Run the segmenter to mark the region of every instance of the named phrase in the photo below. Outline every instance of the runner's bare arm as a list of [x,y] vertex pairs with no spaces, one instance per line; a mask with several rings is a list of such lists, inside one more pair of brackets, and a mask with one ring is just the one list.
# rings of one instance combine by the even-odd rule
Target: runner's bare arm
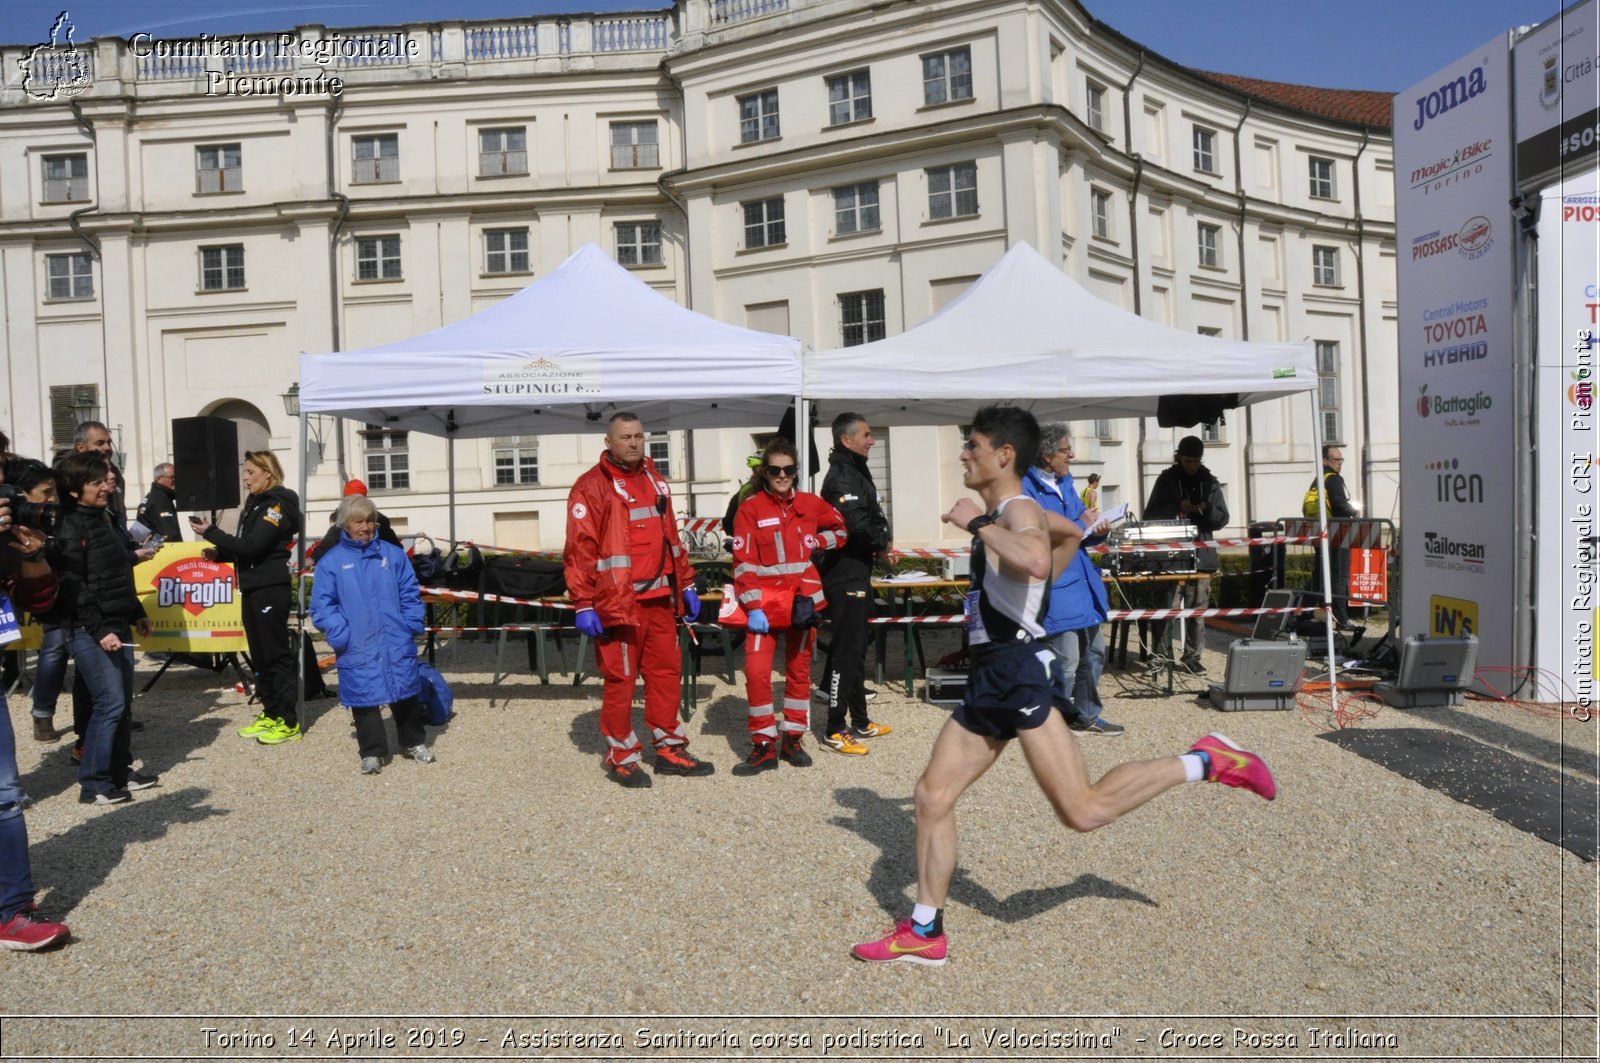
[[[1050,577],[1051,565],[1050,541],[1044,518],[1044,511],[1031,499],[1019,496],[1006,505],[997,521],[980,529],[978,534],[985,546],[998,561],[1001,571],[1015,580],[1041,580]],[[983,510],[970,498],[961,498],[944,517],[945,522],[964,528],[975,518],[983,514]]]
[[1081,546],[1084,536],[1084,531],[1078,523],[1059,514],[1049,511],[1043,511],[1051,541],[1051,577],[1052,581],[1058,577],[1072,561]]

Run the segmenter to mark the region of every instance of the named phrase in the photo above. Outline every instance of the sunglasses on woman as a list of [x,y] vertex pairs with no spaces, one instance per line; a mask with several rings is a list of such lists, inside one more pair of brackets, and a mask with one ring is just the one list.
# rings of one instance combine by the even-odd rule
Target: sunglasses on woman
[[765,471],[767,475],[774,478],[787,477],[792,477],[796,475],[797,465],[773,465],[769,464],[765,466]]

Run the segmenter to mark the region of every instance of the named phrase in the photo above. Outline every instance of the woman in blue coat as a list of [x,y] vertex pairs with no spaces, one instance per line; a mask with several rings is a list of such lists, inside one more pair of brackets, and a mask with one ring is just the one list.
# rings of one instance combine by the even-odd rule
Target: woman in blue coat
[[338,543],[318,558],[311,600],[311,618],[337,655],[340,700],[352,713],[360,749],[362,774],[377,774],[390,753],[380,707],[389,704],[403,754],[421,763],[431,763],[435,756],[426,744],[418,695],[422,684],[414,639],[424,631],[424,610],[418,583],[403,549],[377,539],[376,507],[366,496],[345,497],[334,517],[342,531]]

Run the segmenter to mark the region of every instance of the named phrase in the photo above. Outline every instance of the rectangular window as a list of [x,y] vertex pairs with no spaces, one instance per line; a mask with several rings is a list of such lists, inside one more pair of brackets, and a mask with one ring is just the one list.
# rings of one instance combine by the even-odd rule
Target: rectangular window
[[1322,438],[1324,443],[1342,443],[1339,412],[1339,351],[1337,341],[1319,341],[1315,343],[1318,374],[1318,405],[1322,420]]
[[829,105],[829,125],[840,125],[872,118],[870,75],[869,71],[862,70],[827,78]]
[[1105,87],[1093,81],[1086,83],[1085,120],[1090,127],[1098,131],[1105,131],[1104,116]]
[[970,47],[962,47],[950,51],[922,56],[924,96],[926,106],[973,98]]
[[227,144],[196,147],[197,183],[197,192],[202,194],[242,191],[242,153],[240,144]]
[[751,249],[784,244],[787,240],[784,215],[784,201],[781,196],[769,199],[742,204],[744,218],[745,248]]
[[1110,193],[1099,189],[1093,189],[1091,193],[1091,207],[1092,229],[1094,236],[1104,239],[1110,239]]
[[357,238],[356,246],[357,281],[401,279],[402,275],[400,254],[401,242],[399,235]]
[[653,121],[639,122],[614,122],[610,124],[611,168],[618,169],[656,168],[660,167],[657,123]]
[[661,227],[659,222],[635,222],[631,223],[619,223],[615,226],[616,242],[616,257],[619,264],[627,266],[662,265]]
[[[486,177],[509,175],[524,175],[528,173],[528,164],[525,127],[479,129],[479,145],[480,157],[479,176]],[[385,179],[392,180],[398,178],[397,158],[393,175]]]
[[978,215],[978,201],[976,185],[976,162],[967,162],[926,169],[929,197],[929,216],[933,219],[974,216]]
[[1095,419],[1093,423],[1095,438],[1101,441],[1111,441],[1116,438],[1113,432],[1113,421],[1110,419]]
[[1204,223],[1197,223],[1197,247],[1199,264],[1208,267],[1220,267],[1220,226]]
[[836,236],[863,232],[874,231],[880,228],[879,198],[879,184],[876,180],[833,188]]
[[1335,161],[1330,159],[1313,156],[1309,158],[1309,190],[1311,198],[1324,199],[1335,199]]
[[1219,423],[1202,424],[1201,436],[1202,442],[1209,444],[1224,442],[1223,426]]
[[884,314],[885,302],[883,289],[840,294],[842,346],[854,346],[883,339],[886,335]]
[[93,283],[92,260],[88,253],[46,255],[47,297],[51,300],[91,299],[94,294]]
[[1313,246],[1313,283],[1319,286],[1337,286],[1339,282],[1338,277],[1338,248],[1323,246]]
[[409,489],[409,470],[408,432],[388,430],[369,424],[362,433],[366,470],[366,478],[369,489],[379,491]]
[[399,179],[398,134],[383,134],[370,136],[357,136],[352,138],[353,161],[351,184],[393,182]]
[[88,190],[87,155],[83,153],[42,156],[43,202],[74,202],[87,201],[89,197]]
[[245,288],[244,246],[236,244],[200,248],[201,286],[202,291],[233,290]]
[[647,435],[647,453],[662,478],[671,479],[670,442],[669,435],[665,432],[658,432]]
[[484,272],[489,274],[524,273],[530,270],[529,247],[529,230],[525,228],[485,230],[483,234],[484,258]]
[[80,384],[53,386],[49,387],[49,396],[52,443],[53,450],[70,449],[73,445],[76,428],[80,422],[99,418],[98,384]]
[[778,89],[771,89],[737,98],[740,118],[740,143],[748,143],[777,138],[779,133]]
[[1194,169],[1211,175],[1217,173],[1215,162],[1215,145],[1216,135],[1214,131],[1195,124],[1193,128],[1193,149]]
[[525,436],[496,437],[493,441],[494,482],[496,486],[514,486],[537,485],[539,481],[538,460],[538,437],[533,435]]

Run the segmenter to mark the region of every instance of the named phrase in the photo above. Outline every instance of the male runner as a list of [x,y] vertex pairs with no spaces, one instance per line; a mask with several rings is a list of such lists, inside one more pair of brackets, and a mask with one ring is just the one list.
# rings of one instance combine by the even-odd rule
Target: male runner
[[1091,784],[1075,739],[1061,715],[1052,710],[1048,650],[1041,621],[1053,572],[1073,555],[1081,529],[1061,518],[1049,522],[1037,503],[1022,493],[1021,476],[1038,450],[1039,428],[1031,413],[1016,407],[987,406],[977,412],[961,456],[965,486],[981,495],[983,508],[964,497],[942,518],[974,535],[967,623],[974,661],[965,698],[942,729],[915,792],[917,895],[913,912],[882,939],[855,945],[852,955],[865,961],[944,965],[948,955],[942,913],[956,861],[955,805],[963,792],[994,763],[1012,738],[1017,738],[1038,783],[1065,826],[1082,833],[1102,827],[1179,783],[1207,780],[1249,789],[1271,801],[1277,790],[1267,763],[1216,732],[1203,738],[1182,756],[1121,764]]

